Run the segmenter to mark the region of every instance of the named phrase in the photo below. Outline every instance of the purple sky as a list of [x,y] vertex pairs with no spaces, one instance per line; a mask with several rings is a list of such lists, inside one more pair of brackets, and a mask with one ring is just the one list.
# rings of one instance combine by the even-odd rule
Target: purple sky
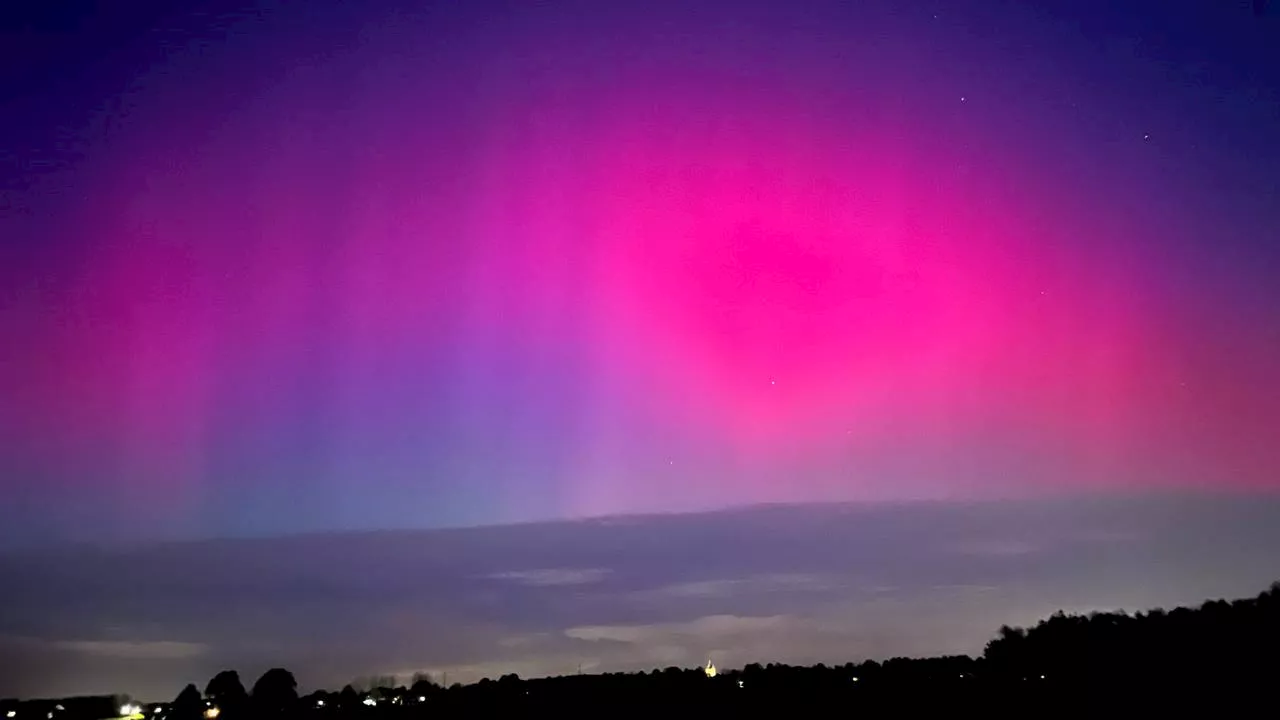
[[450,526],[783,501],[961,498],[1168,487],[1276,488],[1280,305],[1277,294],[1277,23],[1226,3],[990,3],[379,3],[228,3],[74,13],[74,2],[6,12],[3,123],[0,284],[0,470],[3,541],[200,537],[339,529]]

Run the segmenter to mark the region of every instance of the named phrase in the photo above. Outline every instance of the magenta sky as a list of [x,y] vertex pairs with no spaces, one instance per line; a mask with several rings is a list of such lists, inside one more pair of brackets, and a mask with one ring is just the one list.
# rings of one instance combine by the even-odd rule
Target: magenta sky
[[57,58],[80,74],[6,99],[19,159],[45,153],[53,162],[7,168],[0,321],[0,468],[6,526],[55,538],[273,533],[317,529],[438,526],[780,501],[952,498],[1183,486],[1280,487],[1280,296],[1277,287],[1277,140],[1276,29],[1223,7],[1116,16],[1098,6],[1024,7],[815,3],[646,4],[573,3],[409,12],[385,2],[305,13],[277,8],[216,19],[137,17],[137,26],[178,29],[121,36],[122,50]]

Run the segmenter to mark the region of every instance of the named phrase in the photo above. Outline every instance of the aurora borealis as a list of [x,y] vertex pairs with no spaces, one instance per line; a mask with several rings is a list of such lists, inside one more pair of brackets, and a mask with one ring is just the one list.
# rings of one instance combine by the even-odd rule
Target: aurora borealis
[[476,3],[383,2],[360,4],[231,3],[76,20],[45,17],[9,35],[54,48],[27,59],[32,79],[6,95],[0,381],[0,456],[6,540],[211,536],[370,528],[452,526],[774,502],[994,497],[1163,488],[1276,489],[1280,470],[1280,296],[1277,287],[1277,74],[1275,20],[1208,4],[1139,4],[1127,15],[1098,3]]
[[887,1],[771,0],[181,0],[0,2],[0,668],[0,696],[124,692],[160,700],[223,669],[291,668],[303,688],[338,687],[362,674],[532,675],[756,662],[817,662],[978,651],[1000,623],[1025,624],[1052,611],[1150,607],[1253,594],[1280,577],[1280,16],[1212,0]]

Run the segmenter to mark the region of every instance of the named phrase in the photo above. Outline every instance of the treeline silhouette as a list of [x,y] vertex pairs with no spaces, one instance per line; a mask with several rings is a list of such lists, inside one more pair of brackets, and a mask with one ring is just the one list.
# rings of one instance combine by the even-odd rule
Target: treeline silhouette
[[1168,612],[1157,609],[1130,615],[1123,612],[1098,612],[1087,615],[1069,615],[1059,611],[1028,630],[1004,626],[985,648],[983,674],[1007,679],[1044,676],[1091,686],[1119,683],[1131,686],[1140,683],[1166,684],[1172,680],[1212,685],[1219,688],[1276,681],[1280,646],[1280,584],[1276,583],[1255,598],[1207,601],[1196,609],[1180,607]]
[[[1198,707],[1215,716],[1275,711],[1274,688],[1280,679],[1280,582],[1256,597],[1232,601],[1214,600],[1195,608],[1073,615],[1059,612],[1028,629],[1002,627],[980,657],[952,656],[802,667],[755,663],[709,677],[703,668],[669,668],[644,672],[522,679],[513,674],[468,685],[453,684],[447,688],[422,674],[405,687],[383,678],[378,686],[359,690],[349,685],[337,692],[319,691],[300,697],[293,674],[281,668],[269,670],[246,691],[236,671],[221,671],[201,691],[189,684],[172,703],[127,708],[154,720],[240,720],[248,718],[420,718],[485,717],[515,713],[536,717],[652,713],[721,712],[798,716],[848,712],[976,712],[986,715],[1050,715],[1189,714]],[[8,718],[45,717],[42,707],[32,703],[10,704]],[[66,711],[49,717],[73,717]]]

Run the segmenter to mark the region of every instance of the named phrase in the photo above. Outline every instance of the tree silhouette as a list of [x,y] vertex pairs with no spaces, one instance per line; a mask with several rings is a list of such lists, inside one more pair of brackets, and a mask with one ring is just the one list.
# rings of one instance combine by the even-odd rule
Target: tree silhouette
[[428,697],[434,695],[440,688],[426,673],[414,674],[412,685],[409,688],[411,696],[420,697]]
[[198,720],[202,715],[204,708],[204,700],[196,686],[189,683],[178,695],[173,702],[172,715],[176,720]]
[[279,713],[292,707],[297,701],[297,683],[291,672],[282,668],[272,668],[264,673],[253,686],[252,696],[256,711],[264,713]]
[[347,684],[341,691],[339,695],[339,703],[342,708],[349,709],[357,707],[360,703],[359,694],[351,684]]
[[233,716],[240,712],[247,704],[248,697],[236,670],[224,670],[211,679],[205,689],[205,697],[211,701],[220,709],[221,713]]

